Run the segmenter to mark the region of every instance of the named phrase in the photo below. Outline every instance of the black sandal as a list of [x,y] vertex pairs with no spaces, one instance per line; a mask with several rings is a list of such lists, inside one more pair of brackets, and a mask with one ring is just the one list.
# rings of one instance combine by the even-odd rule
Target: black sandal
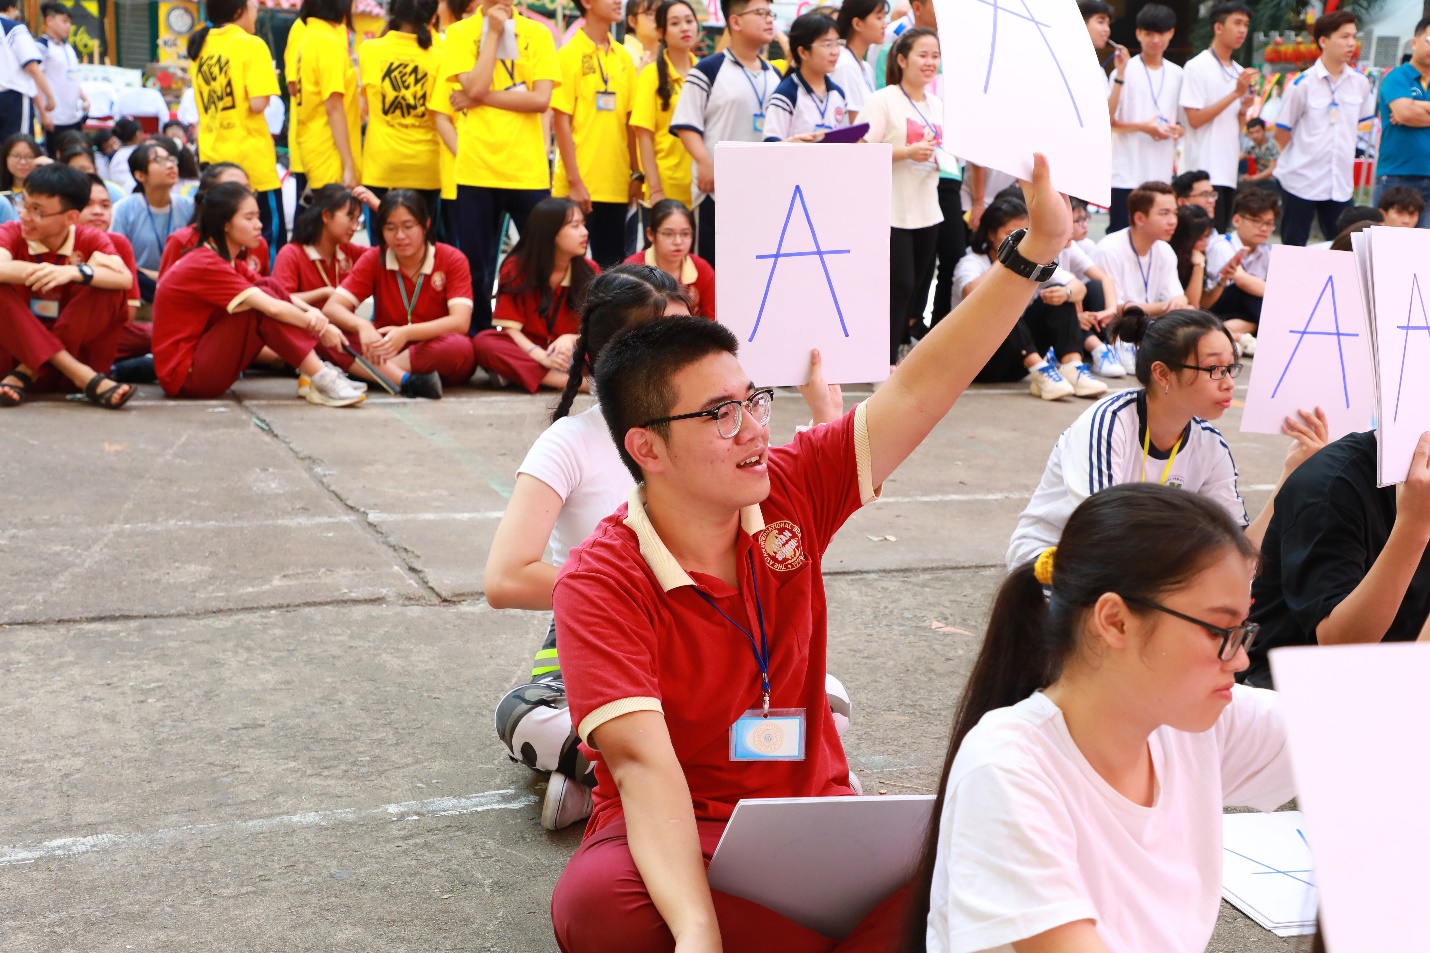
[[[107,409],[119,409],[133,397],[137,389],[134,385],[112,382],[108,376],[102,373],[98,373],[87,384],[84,391],[85,397],[91,402]],[[115,385],[101,394],[98,389],[101,383],[109,380]],[[118,392],[127,387],[122,395]]]
[[[13,370],[0,378],[0,407],[15,407],[24,402],[26,391],[34,381],[29,375],[17,370]],[[2,379],[6,377],[20,379],[20,384],[4,383]]]

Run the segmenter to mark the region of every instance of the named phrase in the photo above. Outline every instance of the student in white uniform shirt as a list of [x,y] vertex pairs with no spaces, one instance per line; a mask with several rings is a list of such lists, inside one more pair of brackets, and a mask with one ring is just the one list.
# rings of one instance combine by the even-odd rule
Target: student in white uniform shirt
[[1209,173],[1203,170],[1193,169],[1178,174],[1171,181],[1176,197],[1178,208],[1189,205],[1201,207],[1213,222],[1210,238],[1215,239],[1220,233],[1215,224],[1218,197],[1218,193],[1210,181]]
[[1322,56],[1293,82],[1282,98],[1273,135],[1282,152],[1273,174],[1284,196],[1285,207],[1281,230],[1283,244],[1305,246],[1309,238],[1313,215],[1318,220],[1324,239],[1335,239],[1337,218],[1352,204],[1354,163],[1359,123],[1375,117],[1376,108],[1370,80],[1351,65],[1358,40],[1355,15],[1344,9],[1317,18],[1312,29]]
[[55,0],[49,0],[40,7],[45,30],[37,40],[44,58],[42,68],[54,93],[55,106],[49,115],[50,126],[45,130],[45,147],[51,159],[58,159],[58,144],[60,137],[69,131],[82,131],[89,108],[89,102],[77,78],[78,58],[74,48],[68,41],[72,28],[72,21],[69,8]]
[[764,130],[766,142],[794,141],[810,141],[825,133],[847,125],[847,107],[844,90],[831,79],[842,50],[835,21],[824,13],[812,12],[799,16],[791,26],[789,33],[790,62],[787,74],[777,86],[769,104]]
[[1109,107],[1112,113],[1113,146],[1112,153],[1112,204],[1109,210],[1109,231],[1121,230],[1129,224],[1125,198],[1144,181],[1170,181],[1173,171],[1177,142],[1184,133],[1178,119],[1183,70],[1162,57],[1176,30],[1175,14],[1169,7],[1153,3],[1143,7],[1136,17],[1136,35],[1142,51],[1125,63],[1120,62],[1109,81]]
[[1225,230],[1237,184],[1240,153],[1240,123],[1253,98],[1249,85],[1258,74],[1255,70],[1242,68],[1232,60],[1232,55],[1244,42],[1250,25],[1250,8],[1240,0],[1221,0],[1210,9],[1209,18],[1213,25],[1213,42],[1208,48],[1185,64],[1179,101],[1186,117],[1184,143],[1183,166],[1189,170],[1206,170],[1219,195],[1213,217],[1219,230]]
[[847,0],[840,7],[836,22],[839,35],[844,44],[832,78],[845,94],[850,125],[857,122],[857,117],[866,100],[878,87],[874,74],[874,66],[865,59],[870,49],[882,43],[889,6],[887,0]]
[[1245,648],[1257,630],[1246,624],[1257,551],[1222,507],[1208,498],[1153,485],[1118,486],[1085,500],[1073,514],[1057,552],[1013,571],[997,593],[982,648],[959,706],[926,849],[926,860],[913,893],[911,934],[922,925],[923,949],[933,953],[1040,951],[1067,953],[1203,953],[1213,933],[1221,904],[1222,810],[1232,804],[1270,812],[1296,794],[1277,694],[1234,684],[1235,674],[1248,666]]
[[1274,229],[1281,198],[1271,190],[1251,188],[1238,193],[1233,210],[1233,231],[1209,242],[1206,252],[1206,287],[1209,292],[1220,286],[1222,291],[1209,306],[1209,310],[1221,317],[1236,339],[1242,355],[1251,356],[1255,351],[1256,341],[1254,336],[1259,322],[1270,258],[1269,240]]
[[1097,246],[1096,263],[1113,278],[1118,295],[1118,306],[1138,305],[1146,312],[1155,316],[1186,305],[1178,278],[1176,256],[1168,242],[1175,232],[1177,217],[1175,197],[1171,187],[1163,182],[1145,182],[1128,197],[1131,225],[1127,229],[1106,235]]

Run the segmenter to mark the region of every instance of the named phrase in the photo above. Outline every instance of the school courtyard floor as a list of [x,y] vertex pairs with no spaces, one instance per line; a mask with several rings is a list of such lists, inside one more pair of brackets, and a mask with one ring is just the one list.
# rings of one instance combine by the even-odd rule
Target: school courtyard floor
[[[507,758],[492,729],[494,701],[523,674],[548,622],[545,613],[489,610],[482,598],[483,563],[517,465],[546,417],[552,399],[458,389],[439,403],[374,397],[357,410],[325,410],[295,399],[292,379],[249,378],[221,401],[167,402],[151,387],[119,414],[48,398],[0,413],[5,459],[0,547],[0,944],[6,951],[555,951],[547,911],[553,883],[579,839],[580,827],[552,835],[538,825],[542,781]],[[940,769],[954,704],[973,659],[1014,519],[1037,481],[1054,438],[1087,404],[1044,404],[1013,385],[974,388],[886,487],[884,499],[853,517],[827,554],[831,668],[850,688],[856,717],[844,742],[867,795],[932,792]],[[1263,504],[1285,453],[1286,439],[1240,434],[1238,408],[1223,421],[1251,507]],[[1294,949],[1226,906],[1211,951],[1277,953]],[[777,399],[773,439],[785,442],[807,413],[791,390]]]

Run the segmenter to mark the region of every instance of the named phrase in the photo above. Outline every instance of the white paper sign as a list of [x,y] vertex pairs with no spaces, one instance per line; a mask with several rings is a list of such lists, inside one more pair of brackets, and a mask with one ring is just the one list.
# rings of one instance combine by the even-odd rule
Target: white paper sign
[[757,386],[794,386],[807,382],[811,348],[819,348],[829,383],[882,382],[889,374],[889,230],[891,203],[892,147],[886,144],[770,144],[720,143],[715,150],[716,190],[719,211],[716,221],[718,317],[738,338],[740,363]]
[[1049,157],[1053,185],[1061,191],[1103,207],[1111,204],[1111,133],[1106,79],[1076,4],[1067,0],[934,0],[939,26],[943,75],[939,87],[944,106],[944,148],[967,160],[1030,180],[1034,151]]
[[1258,333],[1256,360],[1250,364],[1251,376],[1241,426],[1242,432],[1280,434],[1283,419],[1318,406],[1326,412],[1331,439],[1372,428],[1374,399],[1370,333],[1363,312],[1355,255],[1329,250],[1276,245],[1271,249],[1271,260]]
[[1403,228],[1377,227],[1369,228],[1376,359],[1379,365],[1377,417],[1381,486],[1405,481],[1420,436],[1430,429],[1430,302],[1430,231]]
[[1304,829],[1304,819],[1299,811],[1270,813],[1238,813],[1223,815],[1223,855],[1222,892],[1224,899],[1236,906],[1265,928],[1283,937],[1314,933],[1317,900],[1310,848]]
[[1430,882],[1430,824],[1425,821],[1424,794],[1430,787],[1430,759],[1425,758],[1422,727],[1430,723],[1430,645],[1415,643],[1280,648],[1270,652],[1270,665],[1282,703],[1301,809],[1313,855],[1326,947],[1333,952],[1388,951],[1424,946],[1426,892]]

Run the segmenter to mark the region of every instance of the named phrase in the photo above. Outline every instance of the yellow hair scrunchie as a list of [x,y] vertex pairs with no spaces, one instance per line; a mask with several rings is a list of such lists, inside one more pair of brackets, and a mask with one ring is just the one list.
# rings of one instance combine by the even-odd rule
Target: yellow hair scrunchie
[[1037,581],[1044,586],[1051,586],[1054,566],[1056,547],[1051,547],[1044,550],[1037,559],[1034,566],[1034,574]]

